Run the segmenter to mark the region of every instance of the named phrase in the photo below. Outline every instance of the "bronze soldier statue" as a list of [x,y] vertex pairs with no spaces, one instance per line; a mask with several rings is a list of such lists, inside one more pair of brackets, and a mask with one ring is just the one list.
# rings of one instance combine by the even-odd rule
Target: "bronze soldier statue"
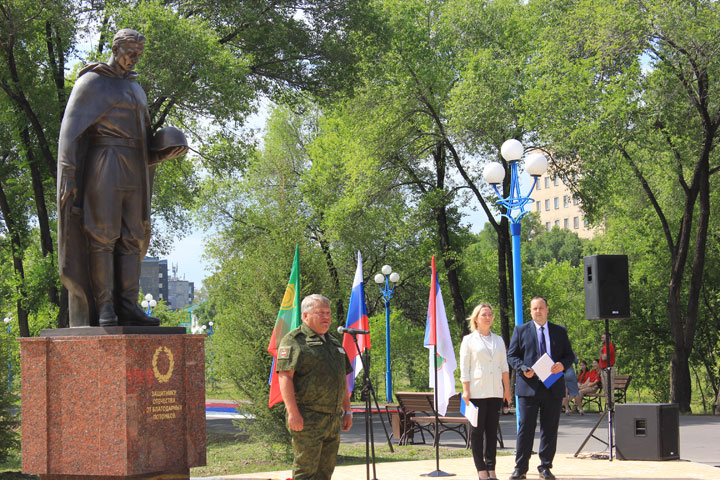
[[108,63],[92,63],[82,69],[71,93],[61,125],[58,153],[58,249],[60,277],[69,292],[70,326],[158,325],[160,321],[147,315],[138,305],[140,267],[150,241],[150,200],[152,176],[157,163],[183,155],[189,150],[183,133],[171,127],[159,130],[155,137],[151,138],[146,94],[136,81],[138,75],[133,69],[143,52],[145,37],[132,29],[122,29],[114,36],[111,56]]

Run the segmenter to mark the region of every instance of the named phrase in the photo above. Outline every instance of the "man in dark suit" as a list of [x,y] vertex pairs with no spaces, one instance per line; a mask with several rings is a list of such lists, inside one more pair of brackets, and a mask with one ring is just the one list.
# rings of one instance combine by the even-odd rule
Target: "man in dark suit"
[[565,328],[547,321],[549,309],[546,300],[542,297],[534,297],[530,303],[532,321],[515,327],[508,352],[508,363],[516,372],[516,394],[518,398],[517,412],[519,420],[519,429],[517,439],[516,467],[510,480],[526,479],[532,449],[538,413],[540,413],[540,428],[541,438],[539,456],[541,463],[538,469],[541,479],[555,479],[550,470],[555,453],[562,399],[565,394],[565,384],[562,376],[548,389],[530,367],[546,352],[554,362],[551,373],[559,373],[570,367],[574,358],[574,354]]

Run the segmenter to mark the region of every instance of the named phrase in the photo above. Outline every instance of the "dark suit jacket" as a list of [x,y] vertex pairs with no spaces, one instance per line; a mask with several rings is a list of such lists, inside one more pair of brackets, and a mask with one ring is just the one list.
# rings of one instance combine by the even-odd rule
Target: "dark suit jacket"
[[[509,367],[516,371],[516,395],[521,396],[534,396],[537,390],[546,388],[536,375],[530,378],[526,378],[521,370],[523,366],[530,367],[539,359],[540,355],[536,329],[533,321],[530,321],[515,327],[507,354]],[[566,370],[571,366],[575,357],[565,328],[547,321],[548,332],[550,339],[550,350],[552,359],[556,362],[561,362]],[[565,385],[563,375],[549,389],[554,398],[562,398],[565,394]]]

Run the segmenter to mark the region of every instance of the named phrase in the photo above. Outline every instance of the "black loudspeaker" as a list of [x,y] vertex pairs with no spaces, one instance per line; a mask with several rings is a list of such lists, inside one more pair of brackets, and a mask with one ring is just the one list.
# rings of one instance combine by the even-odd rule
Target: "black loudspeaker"
[[616,404],[615,409],[616,455],[619,460],[668,460],[679,459],[679,409],[677,404]]
[[596,255],[583,257],[584,273],[585,309],[586,319],[599,319],[630,318],[629,282],[628,277],[628,260],[626,255]]

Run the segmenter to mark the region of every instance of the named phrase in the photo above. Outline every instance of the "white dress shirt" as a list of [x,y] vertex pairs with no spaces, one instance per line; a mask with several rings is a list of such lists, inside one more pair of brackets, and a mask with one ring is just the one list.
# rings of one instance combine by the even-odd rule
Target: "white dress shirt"
[[463,338],[460,349],[460,360],[461,382],[469,382],[470,398],[503,398],[502,374],[509,371],[506,354],[505,344],[501,337],[493,333],[488,337],[483,338],[477,330]]

